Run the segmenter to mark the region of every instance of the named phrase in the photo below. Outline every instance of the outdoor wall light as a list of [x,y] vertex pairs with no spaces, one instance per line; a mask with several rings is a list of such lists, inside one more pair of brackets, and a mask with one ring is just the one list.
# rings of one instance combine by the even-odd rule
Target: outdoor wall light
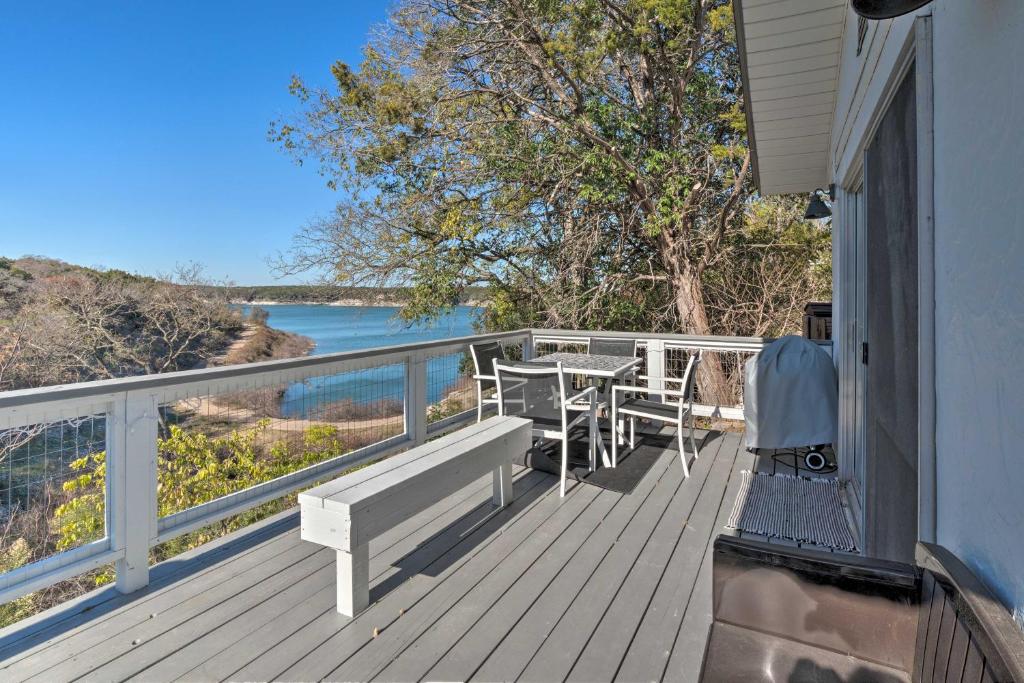
[[905,14],[924,6],[932,0],[852,0],[852,6],[857,14],[871,20],[878,20],[891,18]]
[[830,201],[834,201],[834,185],[830,185],[828,192],[820,188],[816,189],[812,194],[811,200],[806,210],[804,217],[805,220],[810,220],[827,218],[832,216],[832,212],[829,206],[824,200],[826,196]]

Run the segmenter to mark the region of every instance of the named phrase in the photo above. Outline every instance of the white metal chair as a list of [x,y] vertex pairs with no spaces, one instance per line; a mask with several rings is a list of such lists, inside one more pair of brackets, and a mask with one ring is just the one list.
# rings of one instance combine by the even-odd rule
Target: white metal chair
[[[694,435],[693,392],[696,373],[701,361],[701,355],[699,351],[689,358],[682,381],[682,390],[658,389],[648,387],[625,385],[612,386],[611,411],[611,422],[614,433],[612,440],[612,467],[616,466],[618,446],[625,427],[618,422],[625,416],[629,418],[630,426],[629,442],[631,450],[635,448],[635,422],[638,417],[676,425],[679,450],[685,477],[690,475],[684,446],[683,431],[684,424],[688,422],[690,443],[696,459],[699,455]],[[677,397],[678,403],[659,402],[634,396],[641,393],[648,396]],[[640,379],[648,379],[645,375]],[[620,394],[624,397],[619,401]]]
[[[573,427],[588,421],[588,445],[589,467],[592,472],[596,467],[598,430],[597,415],[597,390],[593,387],[588,387],[573,396],[568,396],[566,389],[572,385],[570,379],[565,375],[561,363],[549,363],[502,361],[495,359],[493,363],[496,382],[499,414],[519,416],[533,420],[533,437],[556,439],[561,440],[561,459],[560,496],[565,494],[568,465],[569,434]],[[584,410],[579,409],[584,400],[588,398],[588,408]]]
[[625,356],[636,357],[636,340],[632,339],[595,337],[590,339],[588,347],[588,354],[593,355]]
[[497,396],[487,397],[483,396],[485,391],[496,390],[496,379],[493,373],[493,362],[497,360],[502,362],[506,360],[503,346],[498,342],[487,342],[470,345],[470,350],[474,364],[475,373],[473,377],[476,383],[478,422],[482,421],[485,403],[496,405],[499,403]]
[[[614,338],[594,337],[589,340],[588,349],[588,355],[625,356],[636,358],[637,354],[637,341],[634,339]],[[624,379],[634,383],[639,371],[635,368],[625,375]],[[597,383],[600,392],[604,394],[605,388],[604,383],[610,380],[603,380]]]

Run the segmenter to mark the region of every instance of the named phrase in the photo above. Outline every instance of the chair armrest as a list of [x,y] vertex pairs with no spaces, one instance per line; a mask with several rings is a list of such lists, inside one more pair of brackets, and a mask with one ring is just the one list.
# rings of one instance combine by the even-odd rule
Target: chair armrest
[[619,391],[626,393],[642,393],[683,398],[687,398],[685,392],[679,390],[663,389],[656,389],[648,387],[644,387],[629,385],[613,385],[612,390],[613,394]]
[[638,375],[636,379],[651,380],[675,383],[681,383],[684,381],[683,378],[673,377],[656,377],[645,375]]
[[565,405],[570,405],[580,400],[589,395],[596,396],[597,392],[597,388],[592,386],[586,388],[582,391],[577,394],[566,399]]
[[496,377],[493,375],[478,375],[474,374],[471,378],[478,381],[482,380],[495,381]]

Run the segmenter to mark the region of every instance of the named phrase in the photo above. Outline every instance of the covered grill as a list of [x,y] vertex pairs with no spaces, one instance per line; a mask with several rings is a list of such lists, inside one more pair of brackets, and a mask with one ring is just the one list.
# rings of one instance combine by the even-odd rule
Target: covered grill
[[787,336],[774,341],[746,362],[744,369],[744,411],[746,426],[746,444],[748,449],[788,449],[793,455],[795,469],[801,448],[807,470],[821,471],[829,465],[821,449],[836,441],[838,410],[838,385],[836,371],[831,356],[815,342],[796,336]]

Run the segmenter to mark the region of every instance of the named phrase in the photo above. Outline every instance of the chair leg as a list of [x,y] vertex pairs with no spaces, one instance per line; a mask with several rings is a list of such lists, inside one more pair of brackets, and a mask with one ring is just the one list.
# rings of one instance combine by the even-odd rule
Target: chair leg
[[560,493],[560,497],[564,497],[566,488],[567,469],[568,459],[568,442],[567,433],[562,437],[561,460],[561,472]]
[[683,470],[685,479],[689,477],[689,470],[684,444],[684,439],[683,424],[680,422],[677,426],[677,441]]
[[589,454],[590,464],[590,472],[596,471],[598,448],[598,439],[601,439],[597,419],[596,412],[592,412],[590,422]]
[[689,434],[690,438],[691,446],[694,452],[695,459],[699,458],[699,450],[698,450],[694,435],[694,416],[691,408],[691,411],[689,417]]
[[613,468],[617,466],[617,453],[620,436],[620,424],[616,409],[613,402],[611,409],[611,418],[610,422],[612,430],[612,441],[611,464]]
[[630,438],[629,442],[631,451],[636,448],[635,443],[635,424],[636,420],[635,416],[630,416]]
[[482,393],[482,389],[481,384],[478,380],[476,383],[477,405],[477,421],[478,423],[482,421],[483,408]]

